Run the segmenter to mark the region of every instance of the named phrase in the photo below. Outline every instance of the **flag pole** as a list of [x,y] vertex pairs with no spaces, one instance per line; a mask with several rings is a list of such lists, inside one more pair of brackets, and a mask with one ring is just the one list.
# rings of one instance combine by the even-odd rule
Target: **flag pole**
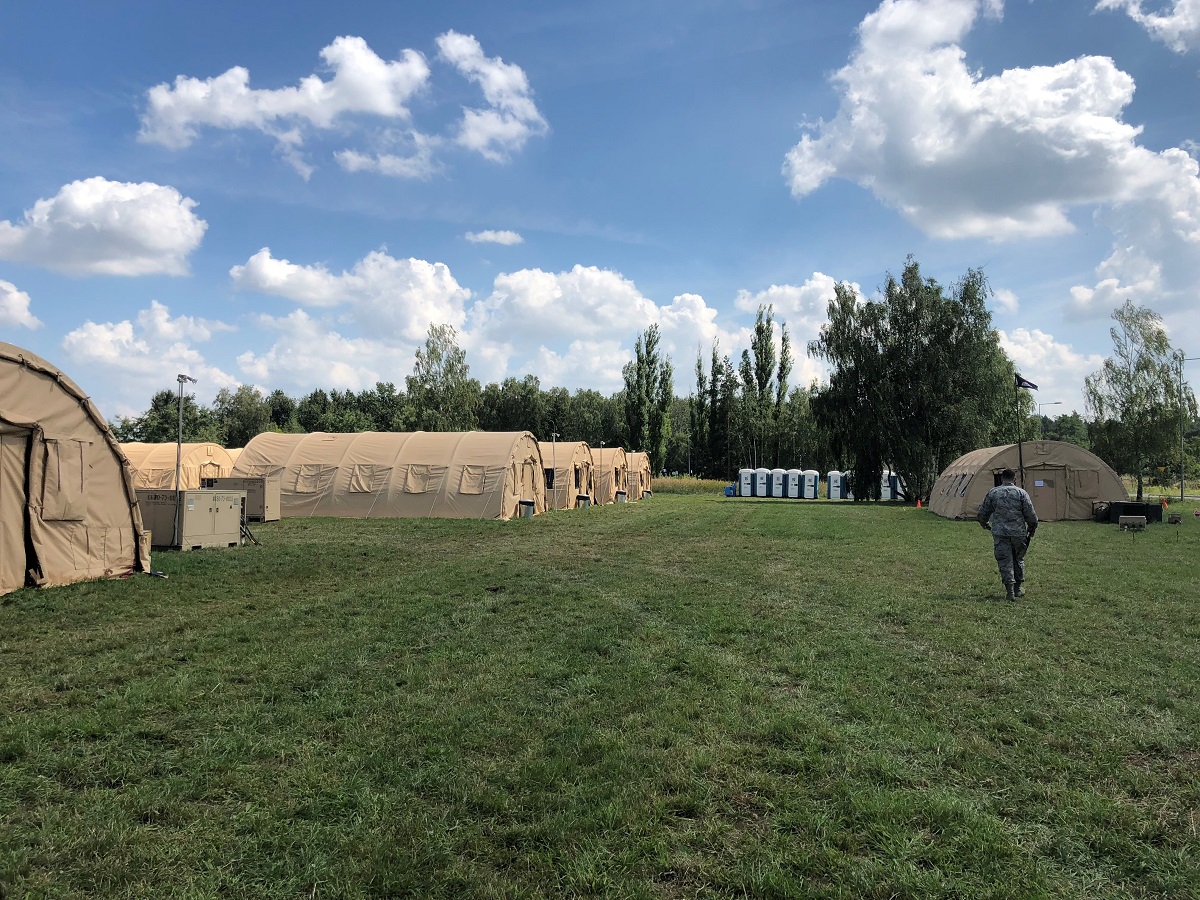
[[1017,375],[1014,382],[1014,415],[1016,420],[1018,435],[1018,466],[1021,488],[1025,489],[1025,478],[1023,462],[1023,432],[1019,410],[1019,388],[1020,376]]

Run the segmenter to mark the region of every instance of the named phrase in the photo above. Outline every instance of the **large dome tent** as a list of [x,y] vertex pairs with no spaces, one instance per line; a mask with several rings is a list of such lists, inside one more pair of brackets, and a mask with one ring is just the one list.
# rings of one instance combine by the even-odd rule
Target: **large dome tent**
[[132,468],[136,488],[140,490],[175,490],[177,456],[180,463],[180,490],[201,489],[202,479],[231,476],[235,458],[224,448],[214,442],[177,443],[155,443],[125,442],[121,446]]
[[127,461],[103,417],[79,386],[53,365],[30,352],[6,343],[0,343],[0,594],[31,584],[51,586],[104,577],[120,577],[150,567],[149,550]]
[[539,442],[545,473],[552,473],[552,481],[547,478],[547,505],[549,509],[563,510],[577,508],[580,496],[592,497],[594,491],[592,473],[592,450],[586,442]]
[[610,504],[616,502],[618,492],[625,492],[628,500],[628,466],[626,451],[620,447],[610,447],[606,448],[592,448],[593,466],[595,481],[595,503],[600,504]]
[[644,452],[629,452],[627,455],[629,500],[639,500],[651,493],[652,470],[648,454]]
[[415,517],[508,519],[521,514],[524,504],[531,504],[535,513],[545,512],[546,504],[542,458],[535,438],[528,432],[383,432],[285,434],[261,433],[247,444],[234,467],[234,477],[280,476],[280,513],[282,517],[325,516],[359,518],[404,518]]
[[1098,457],[1078,445],[1057,441],[1030,441],[1022,444],[1020,455],[1016,444],[978,449],[961,456],[944,470],[935,483],[930,498],[929,509],[947,518],[970,519],[975,517],[988,491],[998,483],[1000,473],[1007,468],[1019,471],[1019,454],[1024,463],[1024,486],[1030,496],[1039,519],[1045,521],[1091,519],[1094,501],[1128,501],[1128,493],[1116,473]]

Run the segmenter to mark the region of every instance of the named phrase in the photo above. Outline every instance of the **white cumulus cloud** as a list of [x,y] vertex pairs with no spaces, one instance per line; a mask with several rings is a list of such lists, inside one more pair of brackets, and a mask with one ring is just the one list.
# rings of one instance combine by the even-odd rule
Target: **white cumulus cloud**
[[442,171],[442,165],[433,155],[443,141],[436,136],[410,131],[402,135],[387,130],[378,141],[388,148],[369,153],[349,149],[336,152],[334,156],[341,167],[348,172],[372,172],[393,177],[422,180],[427,180]]
[[[432,70],[422,52],[406,48],[394,59],[382,59],[361,36],[340,36],[320,51],[323,72],[304,76],[293,86],[274,88],[252,87],[249,69],[238,65],[208,79],[179,74],[172,83],[161,83],[147,91],[138,139],[179,151],[191,145],[204,129],[259,132],[273,138],[277,153],[306,179],[316,170],[306,149],[316,136],[337,130],[338,135],[377,126],[367,137],[369,148],[349,147],[333,152],[337,163],[347,172],[371,172],[405,179],[428,179],[444,168],[435,155],[448,139],[413,127],[412,100],[430,91]],[[545,134],[549,127],[534,103],[527,76],[519,66],[485,54],[476,38],[450,31],[436,39],[440,58],[482,89],[487,105],[483,108],[465,108],[454,129],[453,142],[494,161],[505,161],[533,136]]]
[[1061,402],[1062,406],[1046,412],[1055,415],[1076,410],[1082,412],[1084,408],[1082,390],[1085,377],[1102,366],[1103,356],[1099,354],[1081,354],[1069,344],[1059,341],[1052,335],[1037,329],[1019,328],[1009,331],[999,331],[1000,344],[1022,375],[1039,386],[1035,399],[1046,404]]
[[1130,198],[1149,162],[1134,144],[1139,131],[1119,118],[1133,96],[1134,80],[1105,57],[1083,57],[1054,65],[1011,69],[987,78],[969,67],[959,43],[975,25],[981,12],[998,11],[999,3],[984,8],[978,0],[886,0],[859,25],[860,43],[850,62],[833,77],[842,94],[842,106],[832,121],[820,123],[789,152],[784,169],[794,196],[803,197],[834,176],[857,181],[928,234],[940,237],[984,237],[1000,240],[1067,233],[1073,229],[1066,212],[1071,206]]
[[523,243],[524,239],[519,233],[509,230],[485,230],[478,232],[466,232],[465,239],[472,243],[491,243],[506,246],[518,245]]
[[30,309],[31,299],[27,293],[19,290],[15,285],[0,279],[0,325],[10,325],[34,329],[40,327],[43,323],[33,315]]
[[304,174],[312,170],[298,156],[307,129],[330,129],[344,117],[357,114],[403,121],[410,119],[409,100],[426,85],[431,71],[422,53],[405,49],[397,60],[383,60],[359,37],[342,35],[319,53],[332,77],[327,80],[315,74],[304,77],[296,86],[274,89],[251,89],[249,70],[238,65],[217,76],[204,79],[178,75],[173,84],[162,83],[149,90],[139,139],[175,149],[185,148],[195,140],[201,127],[256,130],[275,138],[280,152]]
[[317,388],[358,391],[370,388],[380,381],[388,381],[403,386],[403,377],[411,372],[414,356],[413,347],[386,340],[346,336],[327,320],[312,317],[303,310],[297,310],[284,317],[256,316],[253,322],[259,331],[273,335],[272,347],[261,353],[247,351],[237,358],[239,368],[249,379],[297,394],[307,393]]
[[193,213],[197,202],[180,194],[175,188],[151,183],[124,183],[95,177],[64,185],[53,198],[38,200],[19,223],[0,221],[0,258],[15,260],[74,275],[96,274],[130,276],[153,274],[184,275],[188,272],[187,257],[199,246],[208,224]]
[[1115,9],[1122,10],[1152,35],[1175,51],[1181,53],[1200,47],[1200,0],[1175,0],[1162,12],[1146,12],[1144,0],[1099,0],[1096,9],[1101,10]]
[[106,415],[139,413],[145,410],[149,399],[156,391],[175,386],[177,374],[183,373],[199,379],[194,392],[206,403],[222,388],[237,388],[237,379],[205,361],[204,355],[191,344],[207,342],[215,332],[233,330],[229,325],[186,316],[171,318],[168,307],[153,301],[151,307],[139,312],[135,320],[99,323],[89,320],[66,335],[61,344],[70,359],[88,374],[89,390],[95,395],[114,398],[117,409],[104,411]]
[[464,320],[464,305],[472,293],[459,285],[446,265],[417,259],[395,259],[382,250],[371,252],[347,271],[335,275],[321,264],[301,265],[273,257],[269,248],[263,248],[244,264],[231,268],[230,275],[237,287],[291,300],[303,306],[324,307],[343,306],[347,308],[345,320],[374,334],[407,341],[423,340],[431,323],[461,326]]
[[513,151],[520,150],[531,136],[545,135],[549,127],[532,99],[532,91],[524,71],[517,65],[505,62],[498,57],[487,57],[475,37],[450,31],[440,36],[437,41],[441,58],[453,65],[464,77],[480,86],[489,105],[486,109],[464,108],[457,138],[459,144],[494,161],[505,161]]

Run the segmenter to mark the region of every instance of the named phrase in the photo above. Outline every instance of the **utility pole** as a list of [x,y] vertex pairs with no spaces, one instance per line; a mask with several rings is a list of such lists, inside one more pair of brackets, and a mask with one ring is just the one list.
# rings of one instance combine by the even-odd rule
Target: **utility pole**
[[558,475],[556,461],[556,441],[559,434],[556,432],[552,432],[552,463],[554,475],[554,485],[553,489],[554,501],[553,509],[557,512]]
[[181,542],[181,456],[183,429],[183,388],[185,383],[197,384],[197,379],[185,374],[177,374],[178,390],[178,419],[177,442],[177,458],[175,476],[175,508],[173,542],[173,546],[179,546]]

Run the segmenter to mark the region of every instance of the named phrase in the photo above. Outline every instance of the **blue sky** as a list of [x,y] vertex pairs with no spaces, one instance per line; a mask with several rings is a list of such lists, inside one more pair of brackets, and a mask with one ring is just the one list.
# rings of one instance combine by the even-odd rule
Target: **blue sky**
[[850,282],[868,297],[913,254],[927,275],[949,284],[971,267],[983,267],[996,293],[991,310],[1006,349],[1052,413],[1082,407],[1082,380],[1110,351],[1110,312],[1128,297],[1162,313],[1175,345],[1200,356],[1200,176],[1200,0],[887,0],[883,2],[547,2],[94,4],[51,1],[0,5],[0,338],[50,358],[87,389],[107,417],[139,412],[182,371],[196,376],[199,400],[242,382],[299,396],[317,387],[361,390],[381,380],[402,384],[431,321],[458,327],[474,375],[484,381],[535,373],[545,385],[615,391],[637,335],[657,321],[676,366],[676,393],[689,393],[697,348],[740,354],[759,302],[772,302],[799,349],[794,381],[821,379],[824,370],[801,351],[818,333],[835,282]]

